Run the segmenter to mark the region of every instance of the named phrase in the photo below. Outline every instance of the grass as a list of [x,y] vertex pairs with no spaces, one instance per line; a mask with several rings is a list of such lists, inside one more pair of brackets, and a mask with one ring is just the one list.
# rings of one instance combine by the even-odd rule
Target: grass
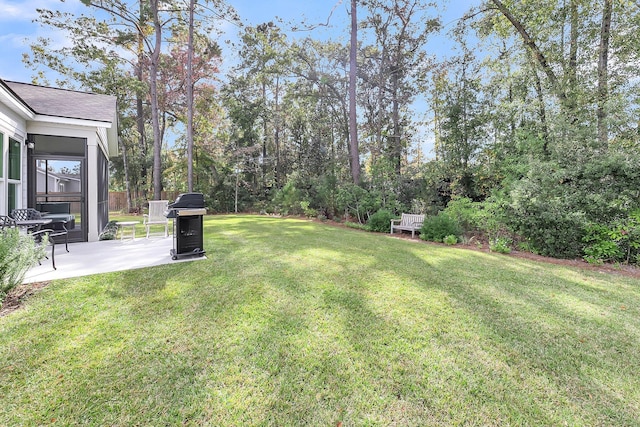
[[0,425],[276,425],[280,426],[321,425],[640,425],[640,280],[406,240],[300,220],[250,216],[210,216],[205,218],[205,244],[208,260],[57,281],[29,300],[25,308],[0,319]]

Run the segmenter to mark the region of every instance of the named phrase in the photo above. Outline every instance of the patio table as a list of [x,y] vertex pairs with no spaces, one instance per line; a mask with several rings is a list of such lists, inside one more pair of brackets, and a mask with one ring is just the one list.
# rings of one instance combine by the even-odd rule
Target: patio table
[[52,221],[52,219],[41,218],[43,219],[21,220],[16,220],[15,222],[16,226],[29,230],[29,229],[33,229],[34,231],[38,231],[44,225],[50,224]]
[[131,240],[135,240],[135,226],[141,222],[139,221],[119,221],[121,222],[116,222],[116,224],[120,229],[120,233],[121,241],[124,241],[124,236],[126,227],[131,227]]

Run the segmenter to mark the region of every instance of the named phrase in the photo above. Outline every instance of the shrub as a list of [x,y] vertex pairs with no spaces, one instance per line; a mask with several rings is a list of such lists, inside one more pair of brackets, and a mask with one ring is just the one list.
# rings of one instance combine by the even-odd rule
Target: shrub
[[504,254],[508,254],[511,252],[510,243],[510,239],[503,237],[497,237],[490,242],[489,247],[492,252],[496,252]]
[[447,244],[448,245],[456,245],[458,242],[458,238],[454,235],[448,235],[443,239],[443,243]]
[[429,216],[425,218],[420,234],[420,238],[424,240],[431,241],[442,242],[444,238],[450,235],[457,236],[461,234],[461,229],[457,222],[447,214],[441,212],[441,213],[436,216]]
[[[512,198],[509,215],[509,223],[513,231],[524,238],[530,245],[531,249],[535,252],[543,255],[561,258],[574,258],[582,254],[582,241],[586,220],[585,213],[572,206],[571,199],[560,192],[567,190],[554,183],[549,183],[550,178],[537,176],[536,179],[522,179],[511,193]],[[553,174],[547,171],[547,175]]]
[[27,270],[46,255],[45,251],[46,241],[41,244],[36,244],[32,237],[21,233],[17,228],[11,228],[0,232],[0,301],[2,301],[7,293],[12,289],[22,283]]
[[368,191],[357,185],[351,183],[341,186],[339,189],[336,198],[338,209],[342,210],[347,218],[351,216],[357,218],[358,222],[365,223],[369,215],[373,212],[377,211],[381,206],[380,200],[377,194],[373,191]]
[[302,209],[305,216],[309,218],[314,218],[318,216],[318,211],[315,209],[309,207],[310,203],[310,202],[305,200],[300,202],[300,205]]
[[457,197],[450,200],[444,211],[447,215],[456,220],[456,221],[465,232],[473,231],[477,228],[476,221],[476,217],[478,214],[480,203],[474,203],[471,199],[464,197]]
[[636,210],[630,214],[627,218],[615,221],[611,224],[605,225],[594,223],[588,224],[585,229],[585,235],[582,241],[586,244],[584,250],[584,258],[587,262],[592,263],[614,262],[637,263],[640,252],[640,211]]
[[118,226],[117,226],[115,221],[109,221],[105,226],[103,230],[99,236],[99,240],[115,240],[117,233]]
[[292,178],[282,188],[277,191],[273,199],[274,208],[274,212],[280,213],[284,215],[290,214],[295,215],[303,213],[301,204],[303,197],[302,191],[296,186],[296,179]]
[[390,233],[390,223],[393,216],[391,212],[385,209],[381,209],[369,217],[369,220],[367,224],[369,231],[385,233]]

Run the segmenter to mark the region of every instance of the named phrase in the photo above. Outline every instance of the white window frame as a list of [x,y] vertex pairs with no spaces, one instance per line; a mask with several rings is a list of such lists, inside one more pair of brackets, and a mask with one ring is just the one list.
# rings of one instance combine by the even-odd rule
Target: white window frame
[[[23,208],[22,180],[23,180],[25,164],[24,159],[24,141],[7,135],[5,133],[6,141],[4,144],[6,146],[3,171],[5,175],[4,180],[5,180],[3,200],[4,208],[7,212],[7,216],[10,212],[8,203],[9,201],[9,189],[11,185],[15,185],[15,208]],[[19,146],[20,157],[19,162],[20,168],[19,179],[11,179],[9,176],[9,165],[10,161],[9,156],[9,148],[12,142],[17,142]]]
[[8,173],[6,165],[7,165],[8,147],[5,141],[7,138],[4,132],[0,131],[1,144],[0,151],[0,163],[2,166],[0,176],[0,215],[7,215],[8,205],[7,188],[7,184],[4,176]]

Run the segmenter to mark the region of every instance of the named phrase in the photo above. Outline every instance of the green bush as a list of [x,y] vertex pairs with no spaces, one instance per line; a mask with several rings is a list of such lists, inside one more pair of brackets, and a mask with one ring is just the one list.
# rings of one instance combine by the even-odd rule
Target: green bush
[[476,218],[480,209],[480,203],[473,202],[471,199],[464,197],[454,197],[448,204],[444,211],[447,215],[456,220],[456,221],[465,232],[475,231],[478,227]]
[[318,211],[315,209],[309,207],[310,203],[310,202],[305,200],[300,202],[300,205],[302,209],[305,216],[309,218],[314,218],[318,216]]
[[[508,216],[511,229],[529,243],[533,251],[543,255],[561,258],[575,258],[582,254],[582,242],[586,219],[585,213],[573,206],[572,197],[562,195],[566,189],[561,187],[555,182],[550,182],[553,178],[553,171],[547,171],[545,177],[542,172],[534,178],[522,179],[511,193],[512,199]],[[556,181],[561,178],[555,177]]]
[[497,237],[490,242],[489,247],[492,252],[496,252],[504,254],[508,254],[512,251],[510,246],[511,242],[510,239],[503,237]]
[[367,224],[369,231],[386,233],[390,233],[390,227],[391,219],[394,217],[391,212],[385,209],[381,209],[369,217],[369,220]]
[[448,235],[443,239],[443,243],[447,244],[448,245],[456,245],[458,242],[458,238],[454,235]]
[[436,216],[429,216],[425,218],[420,234],[421,239],[429,241],[442,242],[444,238],[450,235],[459,236],[461,233],[461,229],[456,220],[445,213],[442,212]]
[[21,284],[28,269],[40,260],[44,258],[46,254],[46,240],[37,245],[31,236],[20,233],[17,228],[6,229],[0,232],[0,301],[2,301],[8,292],[15,287]]
[[[532,250],[540,254],[562,258],[586,257],[595,260],[617,259],[630,262],[634,259],[636,239],[630,227],[619,222],[625,218],[629,219],[632,211],[640,207],[637,192],[640,185],[639,158],[636,152],[609,152],[606,156],[586,150],[567,150],[555,161],[533,161],[526,176],[516,181],[509,193],[510,198],[508,215],[510,228],[531,245]],[[613,235],[602,237],[600,231],[590,228],[593,224],[605,225]],[[612,242],[620,249],[623,254],[618,254]]]
[[606,261],[611,261],[618,260],[622,255],[619,246],[610,237],[610,229],[604,225],[596,224],[589,224],[586,228],[586,232],[583,241],[586,245],[584,249],[584,254],[583,258],[588,262],[594,264],[600,264]]
[[351,183],[341,186],[338,190],[336,197],[337,206],[339,210],[344,212],[346,217],[355,217],[362,225],[370,215],[380,209],[381,203],[379,196],[375,191],[368,191],[357,185]]
[[584,258],[587,262],[599,264],[605,262],[615,262],[638,263],[640,254],[640,211],[636,210],[630,214],[627,218],[615,221],[611,224],[605,225],[594,223],[589,224],[585,229],[585,234],[583,240],[585,244],[584,253]]
[[303,213],[303,210],[301,204],[304,196],[302,191],[296,186],[297,182],[297,178],[292,178],[285,184],[283,188],[279,189],[276,193],[273,200],[274,212],[286,215],[297,215]]
[[102,232],[101,232],[99,236],[99,240],[115,240],[117,233],[118,227],[116,223],[116,221],[109,221],[105,226]]

